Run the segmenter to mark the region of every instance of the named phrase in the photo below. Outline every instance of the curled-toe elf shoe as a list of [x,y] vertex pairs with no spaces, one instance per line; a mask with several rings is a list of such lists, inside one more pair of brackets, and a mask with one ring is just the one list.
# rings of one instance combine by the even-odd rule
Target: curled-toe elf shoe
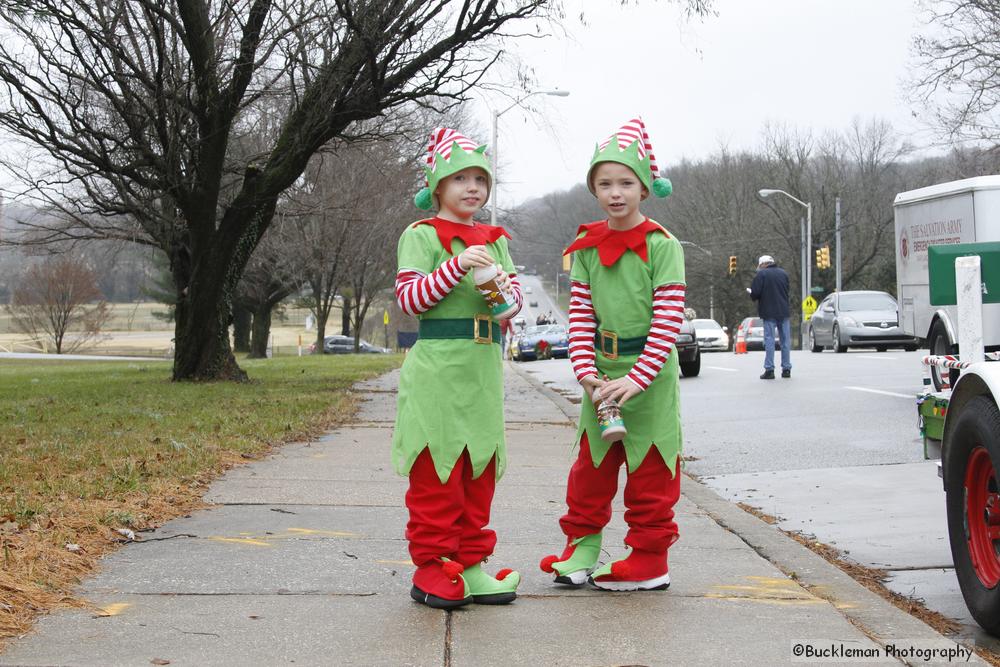
[[440,558],[418,567],[413,577],[413,584],[410,595],[416,601],[436,609],[450,609],[470,603],[473,599],[469,590],[469,586],[462,573],[464,569],[460,563],[444,558]]
[[508,568],[501,569],[495,577],[483,571],[481,563],[465,568],[463,575],[474,603],[497,605],[511,603],[516,597],[516,589],[520,582],[520,574]]
[[602,590],[617,591],[632,591],[665,590],[670,586],[670,580],[666,552],[661,553],[633,550],[627,558],[606,564],[593,572],[589,580],[592,585]]
[[562,555],[558,557],[554,555],[546,556],[540,563],[540,567],[543,571],[556,574],[555,583],[579,586],[587,582],[588,576],[597,565],[601,549],[602,533],[597,533],[569,540]]

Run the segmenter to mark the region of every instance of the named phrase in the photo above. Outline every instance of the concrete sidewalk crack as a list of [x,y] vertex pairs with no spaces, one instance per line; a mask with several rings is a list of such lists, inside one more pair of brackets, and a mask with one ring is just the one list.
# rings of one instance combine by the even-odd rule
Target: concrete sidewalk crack
[[446,620],[443,662],[443,667],[451,667],[452,661],[451,657],[452,635],[452,625],[453,611],[446,611]]

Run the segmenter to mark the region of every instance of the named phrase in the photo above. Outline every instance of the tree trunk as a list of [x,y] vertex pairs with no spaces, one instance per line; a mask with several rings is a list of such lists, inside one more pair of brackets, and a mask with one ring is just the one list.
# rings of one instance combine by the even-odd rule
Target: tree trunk
[[347,336],[351,336],[351,316],[352,300],[350,296],[344,295],[342,298],[342,335]]
[[316,347],[317,351],[322,351],[323,345],[324,344],[326,327],[328,319],[328,313],[324,315],[321,311],[316,317],[316,325],[317,329],[316,336]]
[[245,353],[250,352],[251,329],[252,315],[250,309],[238,303],[234,308],[233,318],[234,342],[234,351],[237,353]]
[[254,310],[253,314],[252,333],[250,347],[250,353],[247,358],[253,359],[266,358],[267,346],[269,338],[272,314],[274,303],[267,301],[258,305]]
[[232,306],[231,298],[223,298],[223,290],[218,289],[192,290],[187,298],[179,299],[175,311],[175,352],[173,372],[173,380],[217,380],[246,381],[248,376],[238,365],[231,349],[228,330]]
[[[248,381],[248,375],[238,366],[230,344],[229,333],[238,278],[253,248],[248,242],[243,249],[209,257],[186,245],[175,246],[171,255],[171,272],[177,292],[175,311],[175,350],[173,372],[173,380],[208,380]],[[254,234],[257,228],[251,228],[246,234]]]

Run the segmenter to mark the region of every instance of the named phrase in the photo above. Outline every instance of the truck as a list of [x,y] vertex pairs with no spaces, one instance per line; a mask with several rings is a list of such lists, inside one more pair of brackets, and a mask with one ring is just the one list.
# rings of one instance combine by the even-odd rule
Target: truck
[[[1000,240],[1000,175],[990,175],[943,183],[897,194],[894,201],[896,272],[896,293],[899,305],[899,323],[904,332],[924,341],[931,356],[954,355],[959,353],[955,306],[932,305],[929,299],[928,247]],[[984,306],[982,322],[983,340],[987,351],[1000,350],[1000,303]],[[958,377],[958,369],[933,366],[930,371],[935,390],[947,389]]]
[[[963,597],[974,619],[989,633],[1000,638],[1000,488],[997,483],[1000,460],[1000,362],[1000,353],[984,351],[984,314],[1000,297],[1000,243],[933,244],[928,251],[928,292],[925,298],[930,306],[948,306],[960,354],[926,355],[922,360],[928,370],[924,390],[917,399],[918,419],[926,458],[941,457],[937,469],[943,483],[950,546],[956,574]],[[930,371],[934,369],[956,374],[953,381],[942,388],[932,387]]]

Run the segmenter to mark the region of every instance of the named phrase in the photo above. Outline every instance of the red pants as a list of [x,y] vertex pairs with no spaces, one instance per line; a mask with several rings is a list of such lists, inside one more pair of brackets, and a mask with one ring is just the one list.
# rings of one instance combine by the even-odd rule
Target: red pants
[[410,516],[405,533],[413,563],[419,567],[443,556],[467,567],[478,563],[493,553],[496,542],[495,531],[484,528],[490,522],[490,512],[495,486],[495,457],[480,476],[473,479],[471,461],[467,452],[463,452],[446,483],[440,483],[429,449],[425,449],[417,458],[409,474],[409,487],[405,500]]
[[[680,496],[679,460],[675,475],[671,474],[656,447],[651,447],[646,457],[636,470],[628,474],[624,495],[626,510],[624,518],[629,527],[624,543],[636,550],[664,553],[678,539],[678,529],[674,519],[674,507]],[[617,492],[619,469],[627,460],[622,442],[615,442],[598,467],[594,467],[586,432],[580,440],[580,453],[569,474],[567,489],[568,512],[559,520],[562,531],[571,539],[600,532],[610,520],[612,511],[611,504]]]

